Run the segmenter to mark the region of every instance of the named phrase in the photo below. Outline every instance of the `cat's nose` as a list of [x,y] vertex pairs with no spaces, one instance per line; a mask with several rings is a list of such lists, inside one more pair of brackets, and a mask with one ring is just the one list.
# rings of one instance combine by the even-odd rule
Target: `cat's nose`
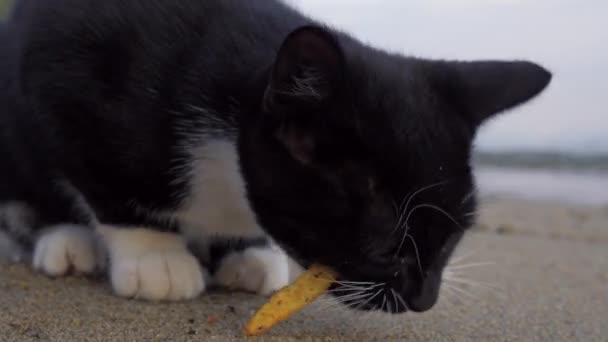
[[432,308],[436,303],[438,299],[441,279],[441,274],[434,271],[430,271],[426,276],[424,280],[422,281],[421,286],[417,294],[408,298],[408,305],[409,309],[415,312],[423,312],[428,310]]

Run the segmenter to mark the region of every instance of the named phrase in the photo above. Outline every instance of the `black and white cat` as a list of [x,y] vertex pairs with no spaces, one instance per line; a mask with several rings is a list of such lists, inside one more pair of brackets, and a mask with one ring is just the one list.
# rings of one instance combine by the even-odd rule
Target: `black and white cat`
[[[551,80],[550,72],[530,62],[457,62],[411,58],[375,49],[323,25],[274,0],[102,0],[20,0],[2,32],[0,71],[0,193],[2,229],[33,250],[33,267],[55,277],[74,271],[86,273],[105,267],[117,295],[161,301],[195,298],[211,283],[267,294],[286,284],[289,275],[285,252],[304,267],[314,262],[334,267],[342,281],[369,284],[357,308],[396,312],[428,310],[436,302],[444,266],[465,231],[472,223],[476,204],[470,162],[471,147],[477,128],[492,116],[537,96]],[[395,298],[392,307],[384,304],[388,298]]]

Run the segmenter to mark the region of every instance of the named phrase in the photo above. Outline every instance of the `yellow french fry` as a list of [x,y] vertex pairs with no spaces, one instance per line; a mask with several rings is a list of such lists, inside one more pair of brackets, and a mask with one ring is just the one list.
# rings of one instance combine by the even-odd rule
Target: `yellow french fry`
[[247,324],[245,330],[245,334],[249,336],[254,336],[263,334],[276,324],[288,318],[295,313],[299,311],[312,302],[326,291],[332,284],[335,280],[336,275],[334,271],[324,266],[318,265],[312,265],[309,269],[304,272],[290,285],[275,293],[270,299],[254,316]]

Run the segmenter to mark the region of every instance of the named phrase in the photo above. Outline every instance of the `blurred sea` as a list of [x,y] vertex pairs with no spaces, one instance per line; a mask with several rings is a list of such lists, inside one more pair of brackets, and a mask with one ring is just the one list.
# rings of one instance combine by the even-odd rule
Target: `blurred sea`
[[535,153],[517,153],[479,153],[474,157],[475,173],[480,195],[485,196],[503,196],[533,200],[551,201],[561,203],[585,206],[608,206],[608,156],[602,155],[578,155]]

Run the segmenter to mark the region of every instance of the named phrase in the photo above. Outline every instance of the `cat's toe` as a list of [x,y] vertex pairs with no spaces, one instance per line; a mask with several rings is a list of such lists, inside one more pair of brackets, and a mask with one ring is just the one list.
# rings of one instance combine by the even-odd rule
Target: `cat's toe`
[[130,259],[111,262],[110,273],[110,281],[115,294],[122,297],[132,298],[136,296],[139,289],[138,260],[137,258]]
[[168,296],[168,300],[183,300],[195,297],[197,296],[205,290],[205,280],[204,270],[200,266],[199,261],[193,256],[189,254],[174,254],[172,255],[168,255],[166,260],[167,268],[170,273],[170,290]]
[[240,252],[234,252],[226,256],[222,261],[215,275],[216,282],[220,285],[228,288],[248,291],[257,293],[263,295],[270,295],[275,291],[287,285],[289,281],[289,272],[287,256],[280,250],[268,247],[252,247]]
[[62,225],[48,228],[38,239],[35,246],[32,262],[34,268],[50,276],[63,276],[73,270],[78,273],[88,274],[94,272],[98,264],[98,260],[96,244],[93,232],[85,227],[70,225]]

